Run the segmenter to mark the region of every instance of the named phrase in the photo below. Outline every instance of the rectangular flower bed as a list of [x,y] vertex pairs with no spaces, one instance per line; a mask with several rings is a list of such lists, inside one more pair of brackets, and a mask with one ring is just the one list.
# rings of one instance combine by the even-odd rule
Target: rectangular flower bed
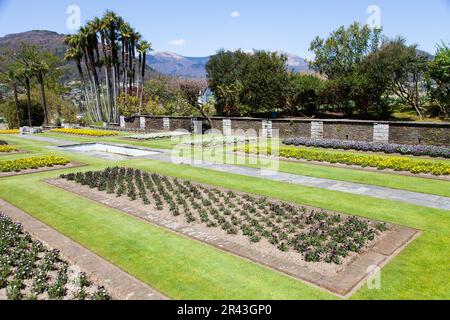
[[58,133],[74,135],[82,136],[97,137],[103,137],[116,136],[120,133],[117,132],[88,129],[54,129],[50,132]]
[[110,298],[106,290],[102,287],[97,286],[89,280],[85,273],[81,272],[77,266],[71,265],[62,259],[58,250],[48,250],[41,242],[33,240],[30,234],[24,230],[21,224],[13,222],[10,218],[0,212],[0,301],[5,299],[12,300],[93,300],[109,300]]
[[256,137],[234,136],[224,136],[220,137],[205,137],[198,139],[197,139],[190,141],[186,141],[185,144],[190,145],[208,147],[222,145],[236,144],[257,141]]
[[0,145],[0,153],[7,153],[16,152],[19,150],[16,147],[12,146],[10,146]]
[[[450,163],[443,161],[420,159],[413,159],[401,157],[372,155],[338,152],[321,151],[302,148],[286,147],[279,147],[279,157],[292,159],[323,162],[334,164],[354,165],[355,166],[376,168],[380,170],[389,169],[396,171],[400,171],[409,172],[415,174],[429,174],[437,176],[445,176],[450,175]],[[259,155],[261,150],[256,146],[247,146],[241,149],[236,149],[236,151],[244,151],[248,154],[255,154]],[[268,148],[264,154],[269,155],[273,154],[271,148]]]
[[[289,274],[325,287],[334,292],[345,294],[366,276],[366,263],[381,264],[401,246],[410,241],[416,232],[402,227],[326,211],[261,197],[224,190],[128,168],[109,168],[103,171],[67,174],[58,179],[47,181],[51,184],[180,233]],[[382,248],[380,253],[373,252],[374,248]],[[341,282],[345,278],[349,281]]]
[[144,134],[139,134],[130,136],[127,138],[138,140],[153,140],[170,138],[175,137],[189,136],[191,134],[187,132],[181,132],[176,131],[172,132],[163,132]]
[[396,144],[387,144],[371,142],[351,141],[347,141],[331,139],[312,139],[301,137],[296,138],[289,138],[284,140],[283,143],[287,145],[312,147],[321,148],[326,148],[350,150],[373,152],[383,152],[389,154],[394,154],[396,153],[405,155],[424,156],[437,157],[450,158],[450,148],[434,146],[421,146],[423,145],[416,146]]
[[20,130],[16,129],[12,129],[10,130],[0,130],[0,134],[19,134],[20,132]]
[[34,157],[26,158],[11,160],[0,161],[0,173],[19,172],[23,170],[34,169],[57,166],[64,166],[70,163],[68,159],[63,157],[49,156],[42,156],[40,157]]

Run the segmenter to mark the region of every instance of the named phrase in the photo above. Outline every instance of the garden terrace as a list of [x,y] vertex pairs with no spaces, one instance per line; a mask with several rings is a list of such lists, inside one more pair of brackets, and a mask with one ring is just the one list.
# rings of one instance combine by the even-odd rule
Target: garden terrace
[[[68,174],[61,176],[64,180],[49,181],[50,183],[76,193],[120,209],[128,208],[135,215],[141,212],[140,218],[171,228],[175,225],[189,230],[195,227],[201,240],[275,268],[324,287],[334,292],[345,295],[364,277],[365,268],[355,271],[355,261],[359,261],[359,267],[368,261],[366,256],[376,254],[370,250],[381,243],[394,242],[395,250],[390,250],[387,256],[410,240],[416,232],[387,224],[295,205],[246,194],[238,194],[231,191],[217,189],[183,180],[175,179],[128,168],[115,168],[100,171]],[[352,278],[345,287],[340,287],[339,278]],[[307,275],[313,274],[324,278],[322,282]],[[391,241],[397,232],[403,233],[396,241]],[[152,212],[156,212],[156,220],[151,219]],[[381,263],[387,258],[384,254],[382,259],[377,262]],[[195,232],[191,230],[188,235],[192,237]],[[306,268],[309,273],[302,272]],[[80,188],[77,184],[85,186]]]
[[326,148],[348,150],[352,150],[368,152],[383,152],[389,154],[396,154],[420,156],[440,157],[445,158],[450,158],[450,148],[444,147],[419,145],[415,146],[398,144],[387,144],[370,142],[354,141],[348,141],[332,139],[312,139],[301,137],[296,138],[289,138],[284,140],[283,143],[287,145],[312,147],[319,148]]
[[[281,147],[276,150],[281,158],[300,160],[313,161],[334,164],[341,164],[351,166],[358,166],[362,168],[369,167],[381,170],[389,169],[400,172],[409,172],[415,174],[430,174],[434,176],[446,176],[450,175],[450,164],[445,161],[422,159],[417,159],[402,157],[386,156],[376,155],[358,154],[346,152],[340,152],[291,147]],[[235,151],[240,151],[244,150],[246,154],[266,155],[270,156],[274,153],[270,147],[263,150],[258,146],[247,146],[244,148],[236,148]]]
[[64,300],[110,300],[109,295],[105,289],[96,285],[89,280],[85,273],[80,271],[76,265],[71,265],[62,259],[58,250],[49,250],[39,241],[35,241],[23,228],[21,224],[13,222],[9,217],[0,212],[0,300]]
[[56,133],[64,134],[81,136],[94,137],[107,137],[120,135],[117,132],[88,129],[52,129],[51,132]]

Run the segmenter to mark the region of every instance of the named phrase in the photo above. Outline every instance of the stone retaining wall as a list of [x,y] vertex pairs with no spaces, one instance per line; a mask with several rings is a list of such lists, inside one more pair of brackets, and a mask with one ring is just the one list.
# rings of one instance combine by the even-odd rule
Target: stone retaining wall
[[[450,146],[450,123],[401,122],[380,122],[351,120],[285,119],[231,118],[213,117],[214,128],[229,134],[229,130],[248,130],[252,129],[270,136],[273,130],[278,130],[280,138],[295,137],[319,138],[360,141],[407,144],[412,145],[427,145]],[[164,131],[182,129],[194,132],[194,122],[198,118],[186,117],[145,116],[128,118],[121,121],[122,129],[149,131]],[[207,129],[207,122],[203,119],[203,130]],[[198,128],[198,122],[195,127]]]

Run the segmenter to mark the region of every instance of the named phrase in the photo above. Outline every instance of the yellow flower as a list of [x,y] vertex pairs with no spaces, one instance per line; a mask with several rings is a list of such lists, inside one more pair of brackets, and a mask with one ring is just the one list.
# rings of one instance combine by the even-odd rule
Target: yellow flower
[[103,137],[112,136],[117,136],[118,134],[117,132],[109,131],[105,131],[89,129],[54,129],[50,131],[56,133],[69,134],[83,136]]

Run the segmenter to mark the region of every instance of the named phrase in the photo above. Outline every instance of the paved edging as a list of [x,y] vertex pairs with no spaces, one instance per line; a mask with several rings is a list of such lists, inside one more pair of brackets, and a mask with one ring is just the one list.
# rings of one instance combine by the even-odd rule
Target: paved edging
[[51,248],[58,249],[63,257],[68,261],[79,266],[89,277],[105,287],[113,298],[119,300],[168,300],[168,298],[142,282],[90,251],[19,209],[1,199],[0,200],[0,211],[7,215],[16,222],[20,222],[29,233]]

